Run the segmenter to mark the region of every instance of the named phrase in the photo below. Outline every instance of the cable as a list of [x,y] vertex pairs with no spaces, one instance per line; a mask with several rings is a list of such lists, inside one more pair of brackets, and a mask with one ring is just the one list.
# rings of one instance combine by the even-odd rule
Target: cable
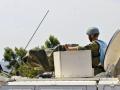
[[25,50],[26,50],[31,41],[38,30],[40,26],[49,12],[49,10],[48,10],[43,18],[36,29],[31,37],[28,42],[26,46],[25,45]]

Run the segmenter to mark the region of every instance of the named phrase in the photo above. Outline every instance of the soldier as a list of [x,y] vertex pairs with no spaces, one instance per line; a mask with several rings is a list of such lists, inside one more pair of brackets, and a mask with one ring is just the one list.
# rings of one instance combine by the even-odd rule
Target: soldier
[[94,73],[95,75],[99,73],[104,71],[103,65],[104,63],[104,59],[105,53],[107,46],[107,45],[104,41],[100,40],[98,40],[99,33],[99,29],[95,27],[93,27],[89,29],[86,34],[87,34],[89,39],[91,43],[83,47],[79,46],[76,48],[69,48],[70,46],[69,45],[65,45],[66,50],[76,50],[74,49],[83,50],[91,50],[92,56],[92,66],[95,70],[94,69],[95,72]]

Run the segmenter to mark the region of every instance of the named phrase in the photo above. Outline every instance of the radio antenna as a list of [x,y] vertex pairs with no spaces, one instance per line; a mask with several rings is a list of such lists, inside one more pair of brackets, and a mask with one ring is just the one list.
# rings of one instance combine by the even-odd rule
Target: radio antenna
[[25,51],[32,40],[39,28],[46,17],[49,12],[49,10],[48,10],[39,24],[35,30],[33,34],[29,40],[26,46],[25,47]]

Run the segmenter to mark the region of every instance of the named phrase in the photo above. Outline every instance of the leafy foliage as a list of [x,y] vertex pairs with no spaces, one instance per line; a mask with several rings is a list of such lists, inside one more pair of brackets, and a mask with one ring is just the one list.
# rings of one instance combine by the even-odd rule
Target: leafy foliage
[[22,58],[26,55],[27,51],[22,48],[16,48],[16,46],[14,50],[8,47],[7,47],[3,50],[5,50],[4,55],[4,60],[7,62],[9,62],[9,65],[5,66],[9,69],[16,70],[18,68],[19,68],[20,65],[22,61]]
[[[48,52],[49,52],[51,48],[53,51],[53,47],[54,48],[61,43],[59,41],[55,36],[51,35],[50,35],[48,39],[49,40],[46,40],[44,45],[41,46],[41,49],[48,49]],[[49,56],[50,55],[48,55],[49,69],[50,71],[54,71],[54,67],[53,54]],[[48,54],[50,53],[46,53]]]
[[34,67],[28,64],[23,64],[17,69],[18,70],[14,72],[16,75],[17,71],[19,74],[20,75],[24,77],[28,77],[33,78],[40,74],[40,73],[44,72],[42,67]]
[[[44,45],[42,46],[40,47],[42,48],[37,47],[33,48],[33,50],[32,51],[30,50],[31,51],[30,56],[28,59],[29,59],[28,62],[25,63],[23,59],[24,55],[25,56],[27,52],[25,49],[21,48],[19,48],[15,47],[14,49],[7,47],[3,50],[5,50],[4,52],[4,56],[3,60],[7,62],[9,62],[9,63],[6,67],[9,69],[11,69],[11,75],[19,75],[24,77],[28,77],[32,78],[35,77],[40,74],[44,72],[44,70],[45,72],[47,67],[49,69],[47,70],[52,70],[52,71],[54,70],[54,66],[53,57],[46,56],[47,58],[42,58],[44,57],[42,53],[41,55],[39,51],[46,49],[53,48],[59,44],[60,44],[59,40],[55,37],[52,35],[50,35],[48,40],[46,40]],[[35,52],[33,52],[33,53],[31,52],[35,50]],[[40,59],[40,63],[38,62]],[[38,64],[38,66],[35,65]],[[29,58],[32,57],[31,59]],[[35,57],[34,55],[35,53]],[[48,59],[48,62],[47,60]]]
[[59,40],[55,37],[52,35],[50,35],[48,40],[45,41],[45,46],[42,46],[42,48],[53,48],[59,44],[60,44]]

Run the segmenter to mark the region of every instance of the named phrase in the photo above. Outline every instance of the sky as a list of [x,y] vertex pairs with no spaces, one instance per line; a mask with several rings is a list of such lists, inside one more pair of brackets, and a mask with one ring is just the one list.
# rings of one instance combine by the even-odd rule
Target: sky
[[14,48],[15,47],[25,47],[29,39],[37,27],[40,22],[47,11],[48,10],[50,11],[42,24],[39,29],[32,41],[28,47],[28,50],[34,47],[43,45],[46,39],[48,39],[49,35],[53,35],[58,38],[58,40],[62,43],[60,44],[70,43],[68,44],[76,43],[83,46],[89,43],[89,41],[87,37],[86,32],[90,27],[98,27],[100,31],[100,39],[106,41],[104,42],[108,43],[114,33],[118,28],[119,30],[120,22],[120,1],[118,0],[0,0],[0,59],[4,58],[3,57],[4,49],[6,47]]

